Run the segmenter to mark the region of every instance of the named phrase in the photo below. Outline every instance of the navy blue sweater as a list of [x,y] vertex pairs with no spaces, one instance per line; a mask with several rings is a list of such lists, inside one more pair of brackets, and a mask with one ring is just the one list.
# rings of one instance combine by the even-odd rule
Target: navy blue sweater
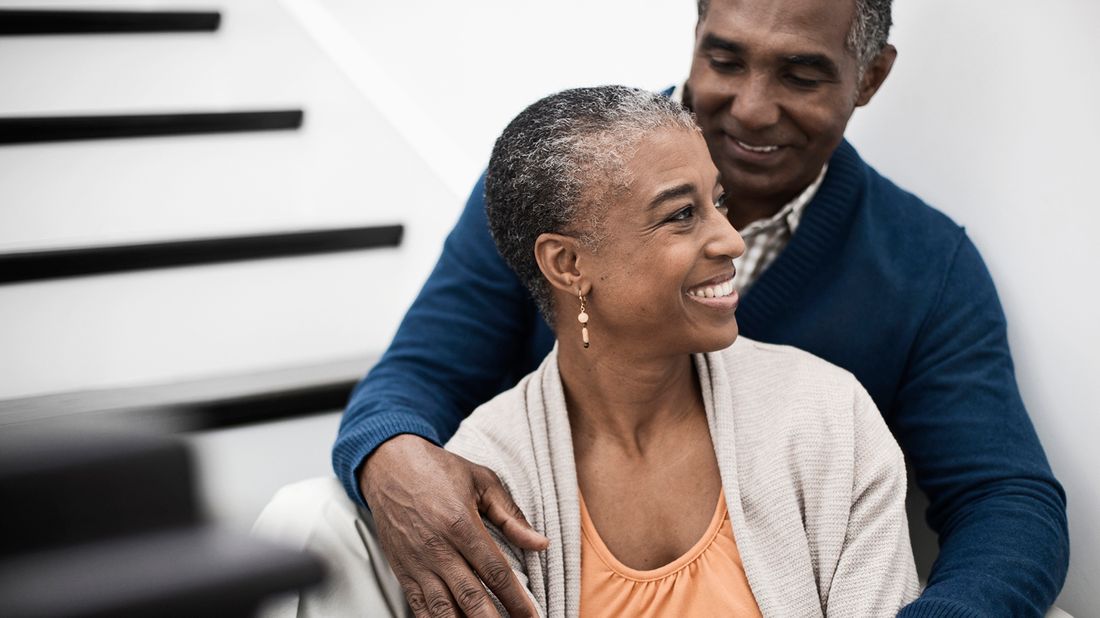
[[[922,597],[901,612],[901,616],[1041,616],[1058,594],[1067,571],[1069,550],[1064,493],[1051,471],[1018,392],[1006,336],[1006,324],[992,280],[974,245],[958,225],[873,171],[845,141],[832,156],[826,177],[787,247],[743,297],[737,315],[741,333],[756,340],[798,346],[851,371],[869,391],[905,453],[918,485],[929,496],[928,523],[939,535],[941,549]],[[499,256],[487,228],[483,179],[477,184],[430,277],[404,319],[388,351],[352,394],[333,453],[334,469],[350,495],[362,502],[356,475],[363,461],[379,444],[396,435],[410,432],[442,445],[470,411],[533,370],[551,348],[555,337],[518,279]]]

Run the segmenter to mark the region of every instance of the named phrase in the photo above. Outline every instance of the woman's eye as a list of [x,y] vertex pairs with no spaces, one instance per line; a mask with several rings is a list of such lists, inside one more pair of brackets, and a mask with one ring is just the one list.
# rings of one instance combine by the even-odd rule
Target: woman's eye
[[721,214],[725,215],[728,213],[727,194],[724,193],[715,200],[715,206]]

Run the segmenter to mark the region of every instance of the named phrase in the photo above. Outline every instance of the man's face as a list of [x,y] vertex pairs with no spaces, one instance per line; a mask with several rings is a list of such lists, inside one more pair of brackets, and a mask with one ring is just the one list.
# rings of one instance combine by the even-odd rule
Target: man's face
[[693,108],[734,209],[739,202],[778,207],[795,197],[814,180],[841,140],[854,107],[867,101],[857,98],[857,60],[844,46],[854,12],[854,0],[712,0],[708,12],[697,26],[695,48],[685,101]]

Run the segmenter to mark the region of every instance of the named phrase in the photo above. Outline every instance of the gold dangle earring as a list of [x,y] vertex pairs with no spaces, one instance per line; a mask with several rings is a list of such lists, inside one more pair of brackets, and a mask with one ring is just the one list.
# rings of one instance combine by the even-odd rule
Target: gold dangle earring
[[577,318],[581,324],[582,328],[581,332],[582,336],[583,345],[585,349],[589,348],[589,334],[587,325],[589,320],[589,315],[586,311],[586,300],[584,294],[579,294],[580,306],[580,312]]

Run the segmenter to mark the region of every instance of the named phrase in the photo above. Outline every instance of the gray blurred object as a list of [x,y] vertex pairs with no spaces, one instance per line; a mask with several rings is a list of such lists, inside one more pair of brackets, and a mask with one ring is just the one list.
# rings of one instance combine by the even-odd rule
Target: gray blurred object
[[35,433],[6,429],[0,439],[0,616],[250,616],[265,598],[318,583],[324,575],[320,563],[311,556],[204,524],[196,496],[189,452],[182,442],[168,436]]

